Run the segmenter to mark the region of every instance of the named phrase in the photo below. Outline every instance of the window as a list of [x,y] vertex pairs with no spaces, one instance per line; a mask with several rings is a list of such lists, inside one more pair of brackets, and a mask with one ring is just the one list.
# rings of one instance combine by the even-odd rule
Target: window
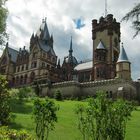
[[37,58],[37,52],[33,52],[33,58]]
[[6,72],[6,68],[5,67],[0,69],[1,74],[5,74]]
[[47,68],[50,69],[50,65],[47,65]]
[[42,67],[44,68],[45,67],[45,63],[43,61],[42,63]]
[[32,68],[36,68],[37,66],[37,62],[32,62],[31,67]]
[[26,65],[26,70],[28,70],[28,65]]
[[23,84],[23,76],[21,76],[20,79],[20,84]]
[[46,58],[46,54],[44,52],[43,54],[43,58]]
[[22,71],[24,71],[24,65],[22,65]]
[[35,73],[33,72],[31,72],[30,77],[30,82],[34,82],[33,81],[35,77]]
[[24,77],[24,84],[28,83],[27,82],[27,73]]
[[17,67],[17,72],[21,71],[20,70],[20,66]]
[[99,68],[96,69],[96,74],[99,79],[100,75]]

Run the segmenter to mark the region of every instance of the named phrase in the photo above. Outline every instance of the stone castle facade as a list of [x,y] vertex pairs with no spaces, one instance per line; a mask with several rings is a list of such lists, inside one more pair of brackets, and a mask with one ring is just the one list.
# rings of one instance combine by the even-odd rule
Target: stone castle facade
[[56,54],[53,47],[53,36],[49,34],[46,20],[43,20],[41,25],[37,32],[31,36],[29,50],[27,50],[24,46],[23,49],[15,50],[7,43],[2,55],[0,59],[0,73],[5,75],[11,87],[21,87],[29,85],[35,86],[39,84],[41,88],[39,92],[43,95],[52,95],[56,90],[60,90],[64,96],[82,96],[95,95],[97,90],[104,90],[108,93],[110,97],[116,97],[121,95],[125,98],[132,99],[136,99],[139,94],[139,82],[133,82],[131,79],[131,64],[128,59],[127,55],[123,46],[124,45],[120,46],[120,24],[110,13],[105,17],[101,17],[98,22],[96,19],[92,20],[92,35],[93,45],[91,50],[93,51],[93,59],[88,62],[78,63],[77,59],[73,55],[72,37],[70,43],[69,55],[65,57],[61,66],[60,60]]

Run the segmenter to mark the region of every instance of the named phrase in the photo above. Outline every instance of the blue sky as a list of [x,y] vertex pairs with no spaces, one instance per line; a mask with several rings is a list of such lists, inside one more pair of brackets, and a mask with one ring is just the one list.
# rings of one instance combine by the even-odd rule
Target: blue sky
[[[7,21],[7,31],[10,35],[9,42],[15,49],[19,49],[20,47],[27,46],[28,49],[31,35],[34,31],[35,34],[42,21],[42,18],[47,17],[47,21],[49,29],[50,34],[53,34],[54,40],[54,48],[57,55],[62,60],[68,53],[70,42],[70,37],[73,36],[73,48],[75,56],[79,61],[92,58],[92,50],[91,27],[91,23],[92,19],[98,19],[102,16],[104,16],[105,10],[105,0],[8,0],[6,6],[9,10],[9,15]],[[131,26],[130,22],[122,22],[121,25],[121,40],[124,44],[125,49],[127,53],[128,57],[131,62],[132,70],[132,78],[137,79],[140,75],[140,63],[139,65],[140,57],[140,36],[138,36],[134,39],[132,39],[133,35],[134,35],[134,31]],[[117,21],[121,21],[122,17],[137,3],[140,2],[140,0],[108,0],[108,13],[113,14]],[[75,28],[75,24],[72,20],[78,18],[81,17],[84,21],[85,26],[79,30]]]

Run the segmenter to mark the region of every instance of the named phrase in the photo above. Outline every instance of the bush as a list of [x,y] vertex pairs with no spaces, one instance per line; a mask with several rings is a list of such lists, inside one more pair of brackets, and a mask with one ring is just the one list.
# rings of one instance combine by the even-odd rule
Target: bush
[[0,75],[0,125],[4,125],[8,123],[10,120],[10,111],[9,100],[10,98],[8,89],[7,85],[8,87],[8,81],[7,83],[6,78]]
[[60,91],[61,90],[57,90],[55,93],[54,98],[58,101],[62,101],[63,99],[62,95]]
[[55,126],[54,125],[55,122],[57,122],[57,117],[56,112],[59,108],[57,107],[53,101],[46,99],[45,100],[37,98],[34,103],[34,106],[33,115],[36,125],[36,131],[37,139],[40,140],[48,140],[48,136],[50,131],[54,130]]
[[114,101],[110,99],[108,99],[106,94],[103,92],[99,92],[97,93],[97,97],[95,100],[94,98],[90,98],[88,102],[88,106],[78,105],[78,107],[76,109],[76,113],[78,117],[78,128],[80,131],[83,137],[83,140],[90,139],[90,138],[94,140],[124,140],[125,138],[126,126],[127,120],[131,117],[131,113],[135,108],[132,104],[131,102],[120,100]]
[[20,89],[11,88],[13,89],[10,89],[9,93],[10,97],[15,99],[18,98],[19,90]]
[[20,88],[18,93],[18,97],[19,99],[28,98],[35,97],[36,96],[34,90],[30,87],[22,87],[24,88]]
[[13,129],[9,129],[9,128],[5,126],[6,127],[0,127],[0,140],[34,140],[31,136],[31,135],[26,132],[27,131],[23,130],[18,131]]

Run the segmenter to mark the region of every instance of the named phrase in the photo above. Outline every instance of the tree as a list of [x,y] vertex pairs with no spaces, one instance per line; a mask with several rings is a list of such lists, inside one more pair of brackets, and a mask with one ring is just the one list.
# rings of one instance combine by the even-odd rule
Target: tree
[[7,82],[5,77],[0,75],[0,124],[3,125],[7,124],[9,122],[10,118],[10,110],[9,103],[9,99],[10,95],[9,97],[8,87],[7,89],[8,82]]
[[132,10],[125,15],[122,19],[122,21],[125,21],[132,20],[132,26],[135,30],[136,31],[133,37],[135,38],[140,32],[140,16],[139,18],[140,14],[140,3],[139,3],[135,6],[134,6]]
[[57,122],[57,117],[56,112],[58,109],[59,108],[55,106],[54,102],[48,99],[45,99],[45,100],[37,98],[34,103],[34,107],[33,114],[36,125],[36,133],[38,140],[48,140],[49,132],[55,128],[54,123]]
[[8,12],[6,8],[4,7],[5,3],[7,0],[0,0],[0,45],[3,45],[5,42],[5,37],[7,37],[6,30],[6,24],[7,14]]
[[83,137],[83,140],[90,140],[88,139],[97,140],[124,140],[125,136],[126,126],[127,120],[130,118],[131,114],[131,113],[134,109],[135,108],[130,102],[124,101],[120,99],[116,101],[112,101],[112,100],[107,98],[107,95],[103,92],[99,92],[97,93],[97,97],[96,99],[90,98],[88,101],[88,106],[78,105],[78,107],[76,109],[76,113],[78,116],[78,128],[80,131]]

